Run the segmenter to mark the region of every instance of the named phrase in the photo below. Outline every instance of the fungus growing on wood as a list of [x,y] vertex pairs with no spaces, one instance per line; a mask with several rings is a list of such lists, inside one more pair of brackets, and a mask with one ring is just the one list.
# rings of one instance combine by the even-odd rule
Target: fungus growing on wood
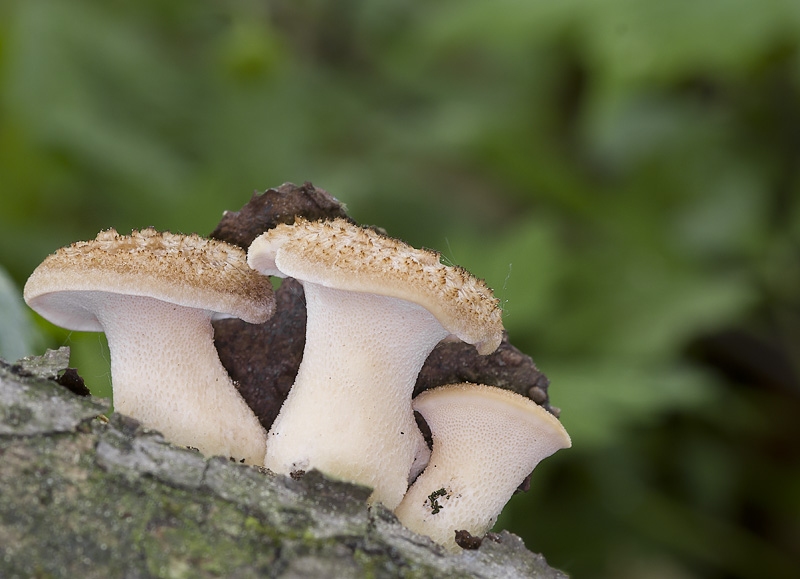
[[250,323],[263,323],[274,311],[271,283],[247,267],[245,252],[236,246],[199,237],[157,232],[151,228],[121,236],[113,228],[99,233],[95,240],[75,243],[48,256],[30,276],[23,291],[27,304],[50,322],[73,331],[105,331],[110,349],[114,409],[141,421],[145,426],[160,430],[170,442],[198,448],[203,454],[228,456],[254,464],[263,464],[267,433],[247,406],[219,361],[213,342],[212,317],[238,317]]
[[539,462],[560,449],[572,446],[569,435],[556,417],[529,399],[510,391],[490,386],[463,383],[439,387],[423,392],[413,400],[413,408],[423,416],[431,431],[433,447],[428,465],[410,488],[395,512],[400,522],[416,532],[428,536],[452,551],[460,550],[455,541],[455,531],[466,530],[473,536],[481,537],[491,528],[502,509],[514,492]]
[[415,249],[406,244],[339,219],[328,222],[299,220],[293,225],[280,225],[257,238],[248,250],[248,263],[261,274],[295,278],[303,284],[307,307],[306,345],[297,378],[268,435],[265,467],[282,474],[315,468],[335,477],[371,486],[374,490],[371,501],[380,501],[390,509],[396,507],[407,488],[409,478],[423,469],[430,452],[415,422],[411,405],[412,392],[419,370],[435,344],[451,334],[476,346],[482,354],[492,353],[502,339],[501,313],[489,287],[461,268],[442,265],[436,252]]

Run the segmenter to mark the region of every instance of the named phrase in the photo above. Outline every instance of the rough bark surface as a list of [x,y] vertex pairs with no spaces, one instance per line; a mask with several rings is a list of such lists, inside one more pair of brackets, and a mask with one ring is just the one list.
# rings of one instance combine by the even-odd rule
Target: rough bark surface
[[305,300],[302,286],[295,279],[287,278],[275,292],[276,310],[272,318],[263,324],[249,324],[238,319],[226,319],[213,322],[215,344],[221,361],[244,398],[266,429],[270,427],[277,415],[294,382],[302,357],[305,341],[305,327],[306,323]]
[[408,577],[557,578],[565,575],[548,567],[543,558],[528,551],[517,536],[504,532],[478,547],[452,556],[427,539],[408,531],[383,507],[369,508],[365,502],[370,489],[331,480],[314,471],[296,480],[218,458],[206,459],[194,451],[166,443],[162,436],[121,415],[102,416],[110,408],[107,400],[78,395],[60,382],[74,383],[76,375],[68,370],[68,348],[10,365],[0,360],[0,578],[52,577],[123,578],[158,577]]
[[263,193],[254,192],[249,202],[238,211],[225,211],[222,219],[210,236],[247,249],[257,236],[281,223],[292,224],[299,215],[309,220],[344,218],[352,221],[347,215],[344,205],[326,191],[313,186],[309,181],[300,186],[288,183],[276,188],[267,190]]

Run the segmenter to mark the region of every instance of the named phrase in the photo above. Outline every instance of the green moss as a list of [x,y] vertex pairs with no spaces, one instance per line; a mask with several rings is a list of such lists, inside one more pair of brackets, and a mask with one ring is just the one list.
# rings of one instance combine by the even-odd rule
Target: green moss
[[11,427],[19,427],[29,422],[33,417],[33,412],[27,407],[19,405],[12,405],[7,407],[0,409],[0,422],[4,423]]

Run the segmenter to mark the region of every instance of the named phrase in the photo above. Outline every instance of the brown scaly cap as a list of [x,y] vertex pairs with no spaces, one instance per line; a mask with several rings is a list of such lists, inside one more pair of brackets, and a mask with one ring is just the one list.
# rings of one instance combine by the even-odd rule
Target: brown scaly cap
[[431,312],[447,330],[460,339],[475,345],[479,353],[488,354],[495,350],[502,340],[503,327],[498,302],[484,282],[460,267],[440,264],[438,252],[414,248],[403,242],[352,224],[342,219],[310,222],[299,218],[293,225],[281,224],[257,238],[248,251],[248,261],[254,269],[270,275],[283,275],[337,289],[390,296],[416,303]]
[[[100,232],[95,240],[77,242],[58,250],[46,258],[29,277],[24,289],[25,300],[30,306],[52,322],[74,330],[103,331],[90,312],[82,318],[73,312],[67,317],[47,306],[48,296],[58,292],[94,291],[150,297],[184,306],[207,310],[226,316],[234,316],[251,323],[264,323],[274,312],[274,301],[270,280],[253,272],[247,265],[245,251],[233,245],[192,235],[173,234],[148,228],[122,236],[113,229]],[[68,319],[73,327],[59,323]]]

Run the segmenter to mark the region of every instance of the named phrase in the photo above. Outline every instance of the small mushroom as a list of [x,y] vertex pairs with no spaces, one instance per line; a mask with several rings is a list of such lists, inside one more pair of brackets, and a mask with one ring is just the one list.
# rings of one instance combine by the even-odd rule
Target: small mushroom
[[265,322],[275,309],[270,282],[247,267],[245,252],[236,246],[191,235],[161,233],[149,228],[124,237],[112,229],[99,233],[95,240],[75,243],[48,256],[29,277],[23,292],[28,305],[53,324],[75,331],[105,331],[110,349],[114,409],[141,421],[145,426],[160,430],[170,442],[197,448],[206,455],[223,455],[262,465],[266,442],[266,432],[239,393],[220,362],[213,343],[212,317],[236,317],[251,323]]
[[462,383],[435,388],[422,393],[414,399],[413,408],[422,415],[431,430],[433,450],[427,467],[410,488],[395,512],[400,521],[415,532],[428,536],[452,551],[459,551],[455,538],[456,531],[465,530],[472,536],[481,537],[494,525],[497,517],[514,492],[540,461],[560,449],[571,447],[570,437],[557,418],[529,399],[514,392],[490,386]]
[[373,487],[371,502],[380,501],[389,509],[396,507],[408,487],[408,480],[423,469],[430,452],[415,422],[410,403],[416,378],[428,354],[439,341],[452,334],[476,346],[483,355],[496,349],[502,338],[501,312],[487,285],[460,268],[442,265],[436,252],[415,249],[404,243],[342,220],[310,222],[302,219],[291,225],[280,225],[257,238],[248,250],[248,263],[262,274],[297,278],[303,285],[307,307],[306,343],[297,378],[268,435],[265,467],[282,474],[316,468],[332,476]]

